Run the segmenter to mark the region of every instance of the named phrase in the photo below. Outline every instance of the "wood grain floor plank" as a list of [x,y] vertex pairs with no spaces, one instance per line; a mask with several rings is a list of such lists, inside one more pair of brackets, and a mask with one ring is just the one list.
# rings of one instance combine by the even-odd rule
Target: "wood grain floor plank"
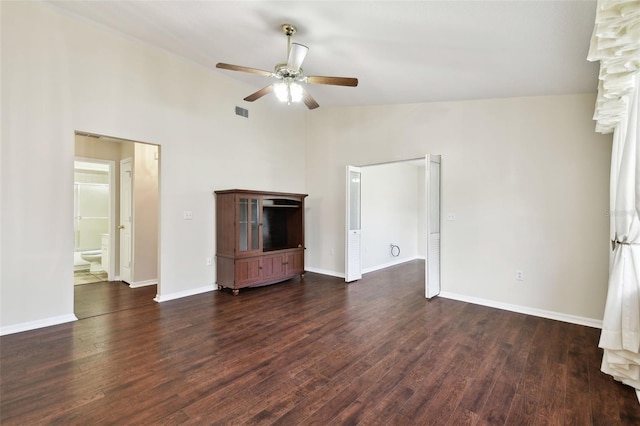
[[66,425],[137,424],[196,425],[206,424],[305,425],[347,424],[380,425],[436,424],[463,425],[494,424],[570,424],[623,425],[640,424],[640,407],[633,391],[599,372],[602,351],[597,346],[600,330],[439,298],[424,300],[424,261],[414,261],[365,275],[362,280],[347,285],[341,279],[308,272],[304,281],[297,279],[271,286],[248,289],[236,297],[224,292],[213,292],[157,304],[149,301],[155,296],[155,288],[130,289],[125,285],[76,285],[81,321],[0,337],[0,424],[5,425],[62,424]]

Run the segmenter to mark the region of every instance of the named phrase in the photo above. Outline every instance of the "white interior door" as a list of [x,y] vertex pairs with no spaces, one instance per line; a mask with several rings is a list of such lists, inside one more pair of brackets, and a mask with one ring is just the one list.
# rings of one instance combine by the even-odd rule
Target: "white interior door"
[[426,298],[431,298],[438,295],[441,289],[440,268],[441,222],[440,205],[441,179],[441,155],[426,155],[425,162],[426,216],[426,229],[427,233],[426,246],[425,294]]
[[120,166],[120,223],[119,227],[120,239],[120,279],[131,284],[132,276],[132,161],[130,158],[121,161]]
[[347,166],[346,177],[346,236],[345,259],[345,281],[350,282],[361,279],[362,275],[361,270],[361,169],[353,166]]

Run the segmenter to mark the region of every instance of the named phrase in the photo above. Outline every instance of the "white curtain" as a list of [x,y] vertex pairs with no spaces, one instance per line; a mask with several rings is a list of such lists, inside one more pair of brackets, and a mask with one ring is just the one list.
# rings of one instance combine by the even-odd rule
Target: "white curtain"
[[597,122],[596,129],[603,133],[614,132],[613,139],[610,190],[612,255],[610,265],[609,284],[602,329],[599,345],[604,351],[601,370],[617,380],[635,388],[640,401],[640,131],[639,127],[640,45],[640,1],[598,0],[596,19],[588,60],[600,60],[599,89],[594,118]]

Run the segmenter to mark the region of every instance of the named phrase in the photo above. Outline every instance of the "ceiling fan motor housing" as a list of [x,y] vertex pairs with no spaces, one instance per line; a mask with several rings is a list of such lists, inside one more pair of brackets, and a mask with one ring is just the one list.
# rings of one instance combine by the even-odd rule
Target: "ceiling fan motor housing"
[[274,73],[277,78],[284,79],[289,78],[294,79],[298,79],[303,75],[302,68],[297,71],[291,70],[285,62],[281,64],[277,64],[275,67]]

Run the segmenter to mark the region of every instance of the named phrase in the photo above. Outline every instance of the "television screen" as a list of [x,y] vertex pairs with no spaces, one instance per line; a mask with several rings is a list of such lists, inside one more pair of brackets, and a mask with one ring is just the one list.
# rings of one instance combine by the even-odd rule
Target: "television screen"
[[263,208],[263,251],[270,251],[288,248],[287,233],[287,214],[289,213],[287,209],[275,208]]

